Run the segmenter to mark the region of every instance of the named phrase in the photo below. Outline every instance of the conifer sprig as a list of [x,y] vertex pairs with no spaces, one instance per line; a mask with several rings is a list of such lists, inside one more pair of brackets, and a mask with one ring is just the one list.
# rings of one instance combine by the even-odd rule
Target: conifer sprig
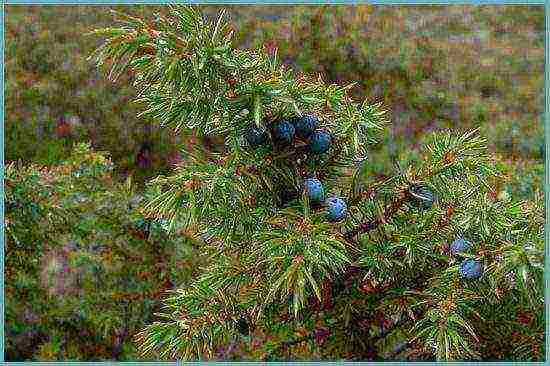
[[[201,136],[216,135],[224,136],[224,147],[206,159],[186,153],[186,160],[172,173],[149,182],[151,197],[143,211],[150,216],[170,220],[172,229],[181,227],[204,239],[200,249],[210,256],[209,264],[195,281],[177,290],[166,299],[158,320],[142,331],[136,339],[143,354],[161,358],[214,359],[216,346],[232,343],[249,326],[269,327],[269,318],[287,309],[296,321],[312,316],[310,298],[327,301],[326,283],[342,281],[354,267],[365,293],[395,286],[395,293],[421,315],[403,309],[401,325],[439,359],[476,358],[476,323],[481,321],[476,308],[486,306],[484,300],[490,293],[509,291],[527,297],[534,310],[541,307],[542,220],[540,207],[497,199],[491,185],[502,178],[494,168],[484,140],[475,130],[460,134],[451,132],[434,134],[426,144],[422,161],[392,173],[389,178],[367,185],[363,167],[369,163],[368,149],[388,121],[381,105],[354,101],[348,94],[350,87],[324,83],[321,77],[298,76],[280,64],[277,53],[266,49],[244,50],[236,48],[231,39],[233,32],[223,12],[213,21],[206,20],[196,7],[170,6],[167,16],[156,15],[153,22],[119,14],[123,25],[94,32],[108,38],[93,55],[99,67],[109,61],[113,78],[128,68],[134,74],[139,103],[144,104],[145,114],[177,132],[189,129]],[[312,117],[322,145],[312,148],[312,137],[294,135],[300,117]],[[309,178],[320,181],[324,203],[311,200],[304,181]],[[444,248],[459,238],[468,238],[472,248],[455,253]],[[354,313],[344,297],[343,326],[347,328]],[[350,296],[351,290],[334,296]],[[368,302],[367,296],[356,301]]]

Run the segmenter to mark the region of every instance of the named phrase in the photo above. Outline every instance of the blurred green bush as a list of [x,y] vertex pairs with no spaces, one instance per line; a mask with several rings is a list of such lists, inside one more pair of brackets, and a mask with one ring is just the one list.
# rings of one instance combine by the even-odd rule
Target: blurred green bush
[[70,158],[58,167],[45,168],[34,164],[24,167],[12,163],[5,167],[5,222],[6,244],[5,260],[6,326],[6,358],[11,361],[32,360],[102,360],[106,359],[135,360],[137,356],[131,337],[150,320],[165,292],[190,277],[196,265],[200,263],[200,254],[191,254],[193,241],[181,233],[168,237],[162,224],[143,217],[139,214],[139,206],[142,196],[135,192],[131,182],[119,183],[112,176],[113,165],[105,155],[92,152],[89,145],[77,144]]
[[109,151],[121,173],[133,173],[136,178],[151,176],[166,168],[166,162],[159,160],[175,151],[169,135],[146,120],[136,120],[137,109],[127,103],[135,96],[127,77],[116,83],[107,82],[85,58],[95,45],[95,40],[83,34],[111,19],[106,7],[59,6],[14,6],[7,9],[6,40],[6,116],[5,125],[6,161],[34,162],[49,165],[57,163],[68,156],[75,141],[91,141],[95,148]]

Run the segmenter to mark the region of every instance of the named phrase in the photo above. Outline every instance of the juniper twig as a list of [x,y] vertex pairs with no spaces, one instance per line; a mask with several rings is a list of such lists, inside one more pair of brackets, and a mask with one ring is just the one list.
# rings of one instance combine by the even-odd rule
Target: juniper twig
[[410,193],[408,188],[399,192],[396,197],[392,202],[386,209],[383,214],[379,217],[373,220],[369,220],[362,223],[358,225],[343,236],[349,241],[353,241],[353,239],[356,235],[366,233],[371,231],[375,229],[395,215],[410,197]]

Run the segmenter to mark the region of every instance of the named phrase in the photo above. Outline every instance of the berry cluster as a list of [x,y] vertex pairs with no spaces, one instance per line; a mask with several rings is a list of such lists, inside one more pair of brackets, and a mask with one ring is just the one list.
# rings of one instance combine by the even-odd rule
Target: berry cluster
[[248,143],[253,147],[257,147],[266,144],[270,139],[275,143],[282,145],[292,145],[297,137],[307,142],[308,150],[313,154],[318,155],[327,152],[331,144],[332,140],[331,134],[324,130],[317,129],[319,122],[316,116],[310,115],[301,115],[303,116],[293,118],[289,120],[281,120],[272,125],[271,133],[267,130],[259,128],[255,125],[250,126],[246,132],[245,137]]
[[304,189],[309,200],[312,204],[317,205],[321,204],[326,203],[327,216],[329,221],[336,222],[343,220],[347,214],[347,205],[341,198],[337,197],[333,197],[329,198],[325,201],[324,193],[324,189],[322,183],[318,179],[314,178],[310,178],[305,181],[304,185]]
[[[410,189],[411,198],[410,203],[415,207],[422,210],[430,210],[437,199],[437,196],[431,191],[423,186],[415,186]],[[477,279],[481,277],[483,273],[483,267],[481,262],[468,258],[462,261],[459,267],[459,272],[462,277],[466,279]],[[450,251],[452,256],[457,256],[463,253],[466,253],[471,250],[472,246],[470,242],[463,238],[459,237],[450,245]]]
[[[459,272],[462,277],[466,279],[476,279],[482,276],[483,270],[482,265],[479,261],[472,259],[467,258],[462,261],[459,267]],[[456,256],[460,254],[468,252],[472,247],[471,243],[467,240],[463,238],[457,238],[451,245],[450,250],[452,255]]]
[[[246,132],[245,137],[249,145],[253,147],[258,147],[267,143],[271,140],[275,144],[282,146],[291,146],[297,138],[307,143],[307,148],[308,152],[314,155],[319,155],[328,151],[332,142],[332,137],[330,133],[324,130],[318,128],[319,122],[318,118],[313,115],[303,115],[286,120],[285,119],[278,121],[272,125],[271,131],[259,129],[256,125],[250,126]],[[326,205],[327,217],[330,221],[335,222],[343,220],[347,214],[347,207],[345,202],[340,198],[336,197],[332,197],[325,200],[325,194],[322,182],[315,178],[309,178],[304,183],[304,189],[311,204],[315,206]],[[285,201],[295,196],[288,197],[288,192],[284,190]]]

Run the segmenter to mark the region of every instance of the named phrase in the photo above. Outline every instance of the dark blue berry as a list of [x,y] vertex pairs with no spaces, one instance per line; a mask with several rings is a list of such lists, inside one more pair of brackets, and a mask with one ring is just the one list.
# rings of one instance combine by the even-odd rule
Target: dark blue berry
[[236,327],[240,334],[241,333],[243,335],[248,335],[250,330],[250,326],[248,321],[246,317],[242,316],[244,317],[239,318],[237,321]]
[[450,250],[452,255],[455,255],[469,251],[471,248],[471,243],[465,239],[461,238],[457,238],[451,245]]
[[412,198],[412,204],[416,207],[423,209],[430,209],[433,205],[436,200],[436,195],[425,187],[419,186],[421,187],[413,187],[410,191]]
[[296,132],[299,137],[303,138],[307,138],[314,132],[316,127],[317,127],[318,121],[317,117],[312,115],[304,115],[294,120],[295,122]]
[[328,132],[322,131],[316,131],[310,136],[309,147],[310,151],[315,154],[321,154],[326,152],[329,148],[331,141],[331,136]]
[[481,277],[483,270],[482,271],[482,266],[480,262],[472,259],[465,259],[460,265],[459,270],[460,274],[463,278],[470,279],[476,279],[480,277]]
[[252,125],[247,131],[245,137],[248,143],[252,146],[258,146],[263,144],[267,141],[268,137],[267,131],[264,130],[257,127],[258,126]]
[[295,128],[290,122],[286,121],[281,121],[275,126],[274,131],[274,135],[277,140],[281,142],[289,144],[293,141],[295,133]]
[[335,222],[343,220],[346,216],[347,212],[347,208],[346,203],[341,199],[336,197],[332,197],[327,200],[327,214],[329,220]]
[[318,203],[324,201],[324,191],[322,183],[317,179],[313,178],[312,178],[305,180],[305,189],[307,194],[310,201],[314,203]]

